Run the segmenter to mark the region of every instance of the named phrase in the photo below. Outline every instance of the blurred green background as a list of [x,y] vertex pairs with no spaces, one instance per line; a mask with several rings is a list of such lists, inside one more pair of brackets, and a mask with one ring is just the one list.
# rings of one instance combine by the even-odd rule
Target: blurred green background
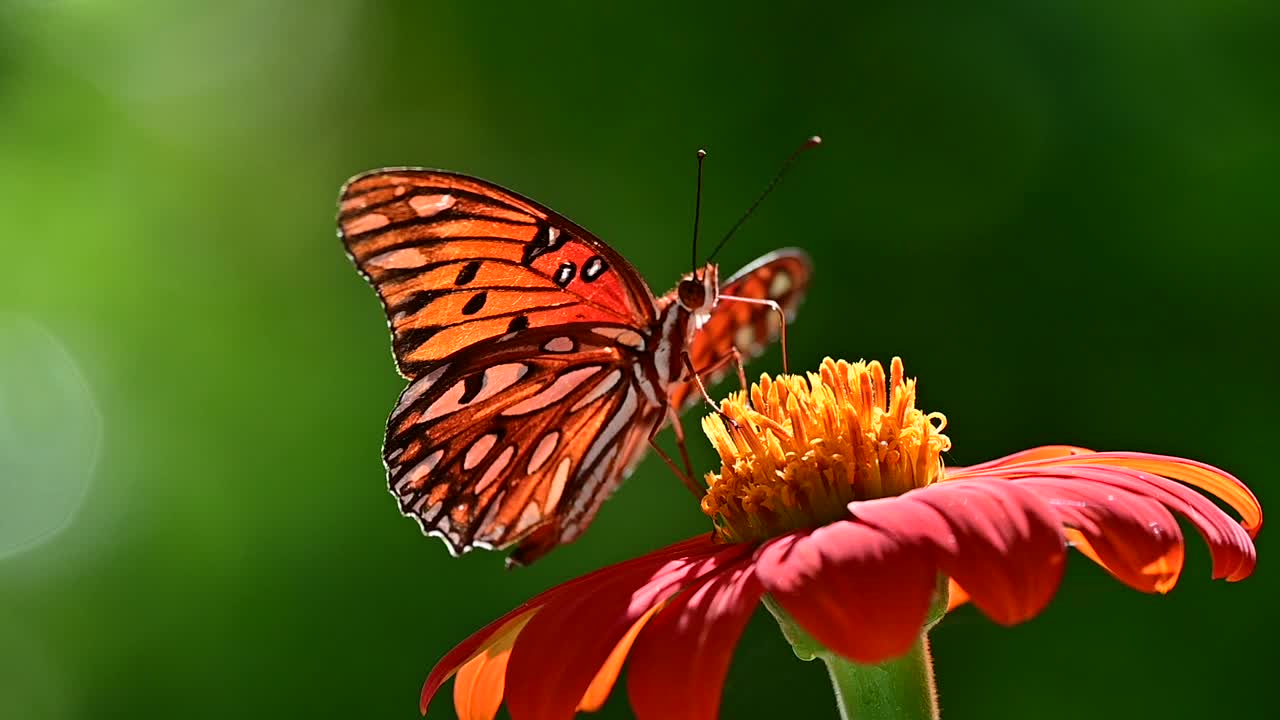
[[[955,463],[971,463],[1046,442],[1176,453],[1235,471],[1266,502],[1275,496],[1275,332],[1280,323],[1280,85],[1276,85],[1280,5],[1260,2],[1040,2],[777,4],[758,12],[736,3],[629,4],[592,12],[574,3],[479,4],[354,2],[6,0],[0,7],[0,453],[0,718],[415,717],[418,686],[435,659],[471,631],[546,586],[707,529],[706,521],[657,458],[647,459],[580,542],[527,569],[505,573],[500,555],[478,552],[457,561],[395,510],[378,459],[384,420],[403,384],[392,370],[382,312],[334,238],[335,194],[348,175],[380,165],[422,164],[477,174],[539,199],[606,238],[664,291],[686,267],[696,147],[708,148],[704,225],[711,237],[724,231],[803,136],[825,136],[721,256],[727,272],[776,246],[803,245],[818,263],[813,288],[792,333],[792,366],[900,354],[922,383],[922,406],[948,413]],[[1061,592],[1043,616],[1014,630],[998,627],[966,608],[934,632],[942,710],[947,718],[1210,717],[1266,715],[1277,661],[1276,574],[1263,537],[1261,571],[1239,586],[1209,582],[1207,554],[1194,536],[1182,585],[1166,598],[1137,595],[1075,556]],[[745,633],[725,688],[724,717],[836,717],[821,665],[797,662],[762,611]],[[626,693],[616,692],[602,716],[627,717]],[[713,454],[694,435],[695,464],[710,470]],[[749,370],[778,371],[776,349]],[[431,716],[452,717],[447,700]]]

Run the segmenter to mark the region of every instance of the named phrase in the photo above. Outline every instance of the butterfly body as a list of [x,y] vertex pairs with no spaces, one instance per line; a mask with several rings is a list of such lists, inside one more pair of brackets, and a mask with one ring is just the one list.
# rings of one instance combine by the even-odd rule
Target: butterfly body
[[[684,278],[676,290],[656,298],[630,263],[590,233],[539,204],[479,179],[432,170],[386,169],[355,177],[342,189],[339,218],[340,235],[356,265],[377,291],[388,317],[397,367],[410,382],[388,420],[384,457],[390,489],[404,513],[417,519],[427,533],[441,538],[455,555],[475,547],[494,549],[517,546],[512,560],[528,563],[553,548],[576,538],[643,455],[657,429],[695,398],[684,362],[722,374],[729,353],[757,354],[775,330],[770,313],[742,304],[726,313],[714,264]],[[763,259],[725,284],[794,312],[810,272],[807,258],[798,251],[785,251]]]

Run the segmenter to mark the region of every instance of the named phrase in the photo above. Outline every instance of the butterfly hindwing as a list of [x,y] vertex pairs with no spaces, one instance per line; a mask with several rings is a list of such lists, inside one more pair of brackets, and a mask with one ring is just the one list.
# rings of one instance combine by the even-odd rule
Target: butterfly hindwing
[[460,354],[408,385],[390,419],[384,453],[390,486],[404,513],[417,518],[427,532],[442,537],[456,554],[473,546],[500,548],[514,544],[543,525],[579,514],[617,473],[606,472],[627,449],[630,431],[647,419],[646,432],[652,425],[626,354],[596,326],[570,325],[536,329],[490,344],[481,359]]
[[[696,335],[689,349],[690,358],[695,369],[717,368],[701,376],[707,386],[717,382],[735,369],[727,359],[735,347],[746,361],[759,355],[779,336],[781,319],[769,306],[722,299],[716,306],[710,317]],[[812,271],[812,263],[806,252],[797,248],[786,248],[768,254],[747,265],[720,286],[720,295],[775,301],[782,310],[788,323],[792,321],[807,289]],[[669,395],[671,404],[676,408],[685,409],[701,400],[692,383],[684,383],[672,389]]]

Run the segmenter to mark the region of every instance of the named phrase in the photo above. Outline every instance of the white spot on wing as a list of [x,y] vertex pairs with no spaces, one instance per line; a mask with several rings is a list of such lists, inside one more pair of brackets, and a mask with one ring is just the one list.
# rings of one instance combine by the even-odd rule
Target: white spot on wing
[[489,466],[477,484],[476,489],[477,494],[483,493],[498,477],[511,460],[515,453],[515,446],[508,446]]
[[474,469],[483,459],[493,447],[499,437],[495,434],[491,433],[483,436],[473,443],[466,453],[463,464],[463,470],[469,470]]
[[[597,507],[614,488],[610,487],[591,492],[589,488],[579,493],[575,500],[572,511],[575,515],[579,515],[586,510],[588,503],[592,503],[594,498],[594,503]],[[607,473],[616,458],[618,450],[617,446],[613,446],[603,458],[602,462],[592,474],[587,484],[600,479],[603,473]],[[573,533],[574,538],[582,528],[578,528],[577,532]],[[612,481],[616,484],[619,480]]]
[[601,380],[597,384],[590,392],[572,406],[570,411],[575,412],[585,406],[587,406],[615,388],[618,384],[622,377],[622,370],[618,368],[612,371]]
[[734,343],[737,348],[744,350],[752,347],[755,342],[755,332],[753,327],[749,324],[740,326],[734,333]]
[[372,269],[398,269],[415,268],[423,266],[427,261],[423,252],[417,248],[400,248],[369,257],[365,264]]
[[424,419],[430,421],[456,411],[464,407],[459,403],[466,390],[464,381],[459,380],[427,409]]
[[519,519],[514,527],[513,532],[517,534],[522,533],[541,521],[543,514],[537,503],[532,501],[525,506]]
[[440,377],[448,369],[449,363],[440,366],[426,375],[414,381],[402,394],[399,402],[392,414],[393,418],[398,416],[421,397]]
[[545,506],[553,512],[560,500],[567,482],[572,461],[571,457],[564,457],[558,465],[550,488]]
[[559,431],[553,431],[543,436],[536,447],[528,463],[527,470],[529,474],[536,473],[549,458],[553,453],[558,444],[560,433]]
[[452,195],[443,194],[439,195],[428,195],[414,196],[407,201],[411,208],[421,217],[431,217],[452,207],[456,201]]
[[770,284],[769,291],[770,298],[779,298],[790,290],[792,286],[792,281],[788,273],[780,271],[776,273]]
[[624,328],[608,327],[602,327],[598,328],[593,328],[593,332],[597,334],[610,339],[622,345],[638,349],[644,349],[645,345],[645,340],[640,334],[632,330]]
[[407,486],[420,487],[425,479],[438,463],[443,454],[443,450],[437,450],[413,466],[402,475],[397,482],[394,489],[399,494],[403,494]]
[[637,398],[633,389],[629,388],[624,398],[605,428],[597,437],[583,458],[582,467],[588,468],[593,467],[593,463],[607,447],[611,445],[623,428],[633,421],[637,404]]
[[346,234],[352,235],[370,231],[388,225],[390,220],[384,215],[379,213],[368,213],[346,223],[344,230]]
[[521,363],[508,363],[491,367],[485,370],[482,389],[469,404],[477,404],[494,396],[518,382],[527,373],[527,366]]
[[575,347],[575,343],[571,338],[562,336],[554,338],[545,343],[543,348],[546,352],[561,353],[565,353],[572,352]]
[[562,399],[589,376],[601,370],[601,366],[589,366],[571,371],[560,376],[547,388],[524,400],[502,411],[502,415],[517,415],[542,409]]

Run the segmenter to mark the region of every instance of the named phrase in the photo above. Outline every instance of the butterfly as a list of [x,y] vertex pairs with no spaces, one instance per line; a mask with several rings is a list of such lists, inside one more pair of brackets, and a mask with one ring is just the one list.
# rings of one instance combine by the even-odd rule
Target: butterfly
[[404,514],[416,518],[425,533],[441,538],[454,556],[475,548],[514,549],[507,561],[524,565],[578,536],[645,453],[659,429],[672,420],[686,461],[678,412],[703,400],[698,383],[717,381],[745,356],[757,356],[784,326],[779,314],[792,318],[811,276],[811,262],[803,251],[789,248],[761,257],[721,285],[713,262],[684,276],[674,290],[656,298],[637,270],[623,256],[583,228],[536,202],[484,180],[437,170],[391,167],[352,177],[340,192],[339,233],[353,262],[377,292],[387,315],[397,369],[409,382],[388,420],[383,452],[390,490]]

